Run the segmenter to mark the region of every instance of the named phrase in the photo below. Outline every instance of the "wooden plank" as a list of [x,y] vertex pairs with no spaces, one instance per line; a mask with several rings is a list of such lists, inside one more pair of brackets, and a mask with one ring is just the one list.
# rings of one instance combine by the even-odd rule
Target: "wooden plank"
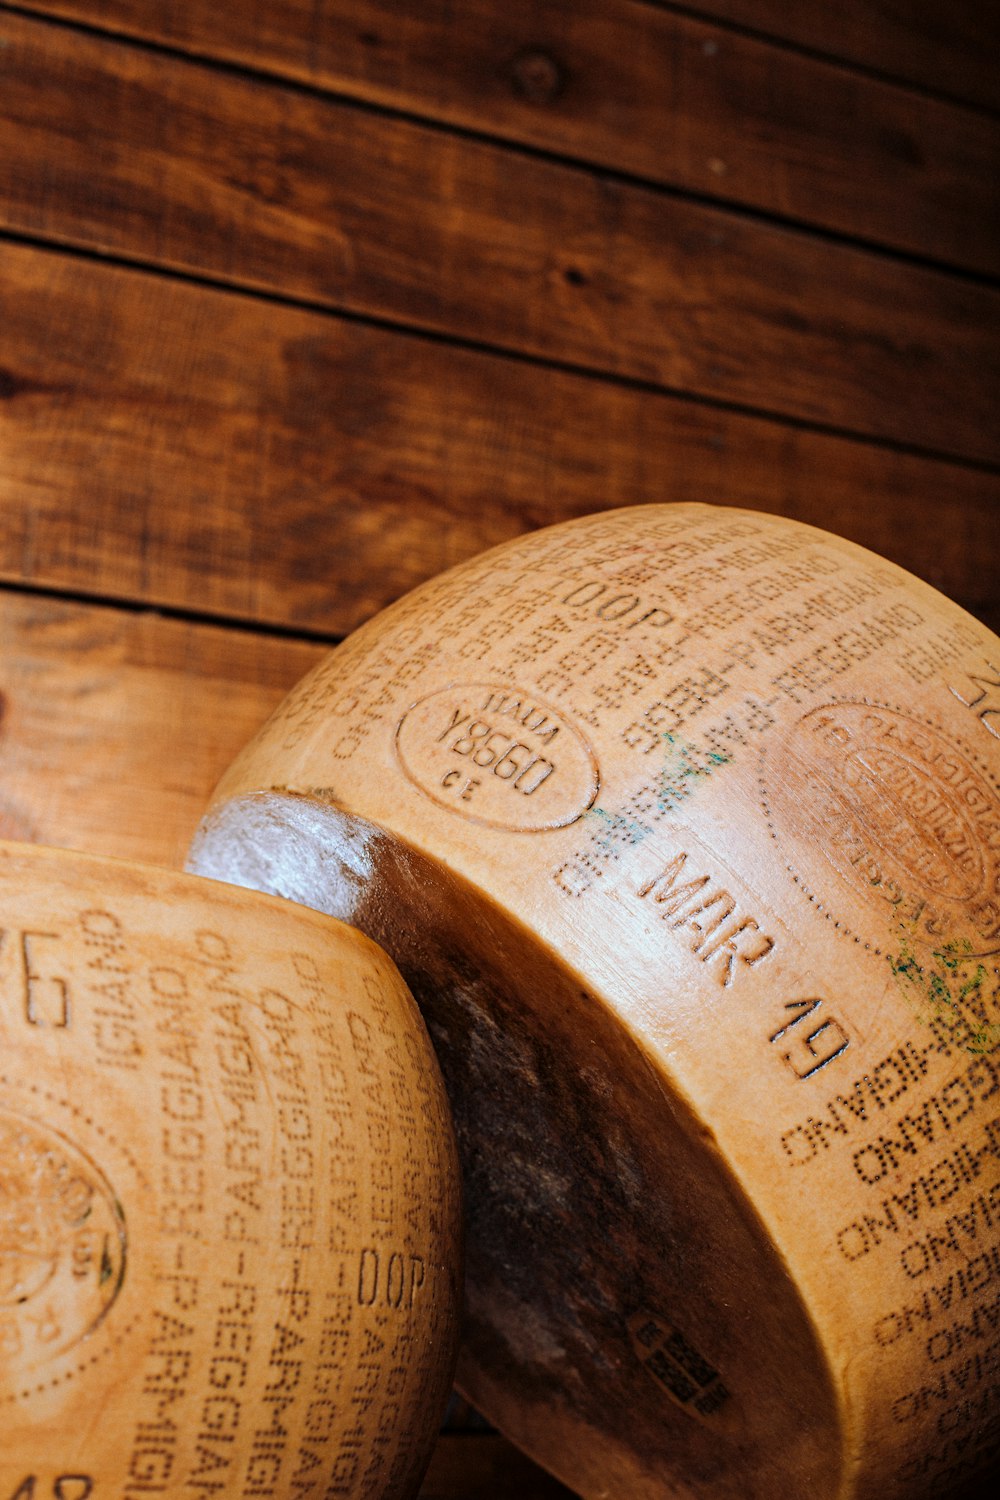
[[36,0],[31,8],[258,69],[685,189],[984,272],[1000,272],[998,163],[1000,123],[680,14],[627,0],[537,0],[530,6],[502,6],[494,0],[466,0],[458,26],[446,0],[359,0],[318,8],[305,0],[287,0],[260,8],[187,0],[165,7],[127,0]]
[[991,623],[1000,619],[1000,537],[996,525],[998,476],[680,400],[358,325],[340,319],[23,247],[0,246],[0,278],[6,293],[0,348],[0,577],[25,584],[109,596],[337,635],[345,632],[424,578],[524,530],[606,507],[671,499],[742,505],[797,517],[848,536],[912,569]]
[[439,1441],[419,1495],[419,1500],[513,1500],[571,1500],[572,1492],[529,1461],[501,1437],[495,1434],[445,1434]]
[[0,836],[173,866],[180,865],[212,787],[231,760],[298,678],[315,663],[322,651],[318,646],[168,620],[145,614],[0,592]]
[[157,264],[725,401],[936,451],[989,461],[1000,461],[1000,425],[995,420],[1000,374],[1000,293],[965,281],[507,151],[53,26],[7,16],[0,55],[5,150],[0,161],[0,224],[13,231]]
[[1000,48],[1000,9],[989,0],[898,0],[886,4],[876,0],[795,0],[794,5],[785,0],[698,0],[690,7],[714,18],[722,18],[941,93],[995,110],[1000,107],[1000,73],[995,65]]

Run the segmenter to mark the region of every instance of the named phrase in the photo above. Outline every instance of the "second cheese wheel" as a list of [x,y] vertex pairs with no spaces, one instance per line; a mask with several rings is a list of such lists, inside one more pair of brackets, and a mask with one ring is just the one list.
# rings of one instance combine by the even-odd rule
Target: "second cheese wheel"
[[451,1382],[459,1305],[460,1244],[458,1170],[440,1076],[421,1020],[394,966],[371,942],[330,919],[263,895],[129,863],[0,842],[0,1496],[28,1500],[332,1497],[403,1500],[417,1492]]
[[467,1330],[459,1377],[467,1394],[500,1428],[585,1496],[843,1499],[947,1494],[993,1462],[999,1444],[995,1328],[1000,1256],[1000,642],[933,590],[856,546],[791,521],[699,506],[651,506],[581,520],[510,543],[426,585],[357,632],[294,692],[223,781],[191,857],[194,869],[291,896],[356,923],[390,950],[425,1012],[455,1110],[468,1212]]

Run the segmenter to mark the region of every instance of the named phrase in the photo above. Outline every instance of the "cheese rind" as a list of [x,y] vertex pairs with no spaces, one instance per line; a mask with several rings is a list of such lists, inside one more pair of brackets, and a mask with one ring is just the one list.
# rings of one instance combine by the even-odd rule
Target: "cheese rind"
[[357,632],[295,691],[223,780],[192,855],[195,868],[280,891],[356,922],[386,945],[420,999],[445,1066],[463,1152],[469,1219],[471,1328],[460,1376],[489,1417],[582,1493],[862,1496],[944,1493],[992,1460],[999,1439],[990,1316],[1000,1285],[1000,1172],[1000,641],[931,589],[853,545],[788,520],[698,506],[650,506],[576,521],[508,544],[424,586]]
[[0,1341],[0,1494],[74,1496],[332,1494],[405,1497],[416,1493],[450,1386],[457,1333],[461,1236],[455,1143],[436,1064],[420,1017],[392,962],[363,936],[311,911],[211,882],[131,864],[6,843],[0,846]]

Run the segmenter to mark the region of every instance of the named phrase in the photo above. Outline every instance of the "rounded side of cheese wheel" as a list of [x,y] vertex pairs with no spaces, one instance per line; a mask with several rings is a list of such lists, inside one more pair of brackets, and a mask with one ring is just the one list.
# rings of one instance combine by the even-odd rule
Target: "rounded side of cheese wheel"
[[947,1494],[994,1460],[999,1442],[994,1317],[1000,1270],[1000,641],[930,588],[854,545],[789,520],[700,506],[649,506],[585,519],[517,540],[424,586],[357,632],[295,691],[223,780],[191,856],[193,869],[283,893],[351,920],[385,944],[419,999],[438,1050],[456,1117],[469,1218],[468,1336],[459,1367],[463,1388],[501,1428],[583,1494],[854,1497]]
[[359,932],[283,901],[159,869],[4,843],[0,862],[0,1494],[80,1500],[103,1496],[280,1495],[413,1496],[428,1461],[453,1375],[460,1296],[460,1201],[454,1137],[437,1065],[418,1011],[391,961]]

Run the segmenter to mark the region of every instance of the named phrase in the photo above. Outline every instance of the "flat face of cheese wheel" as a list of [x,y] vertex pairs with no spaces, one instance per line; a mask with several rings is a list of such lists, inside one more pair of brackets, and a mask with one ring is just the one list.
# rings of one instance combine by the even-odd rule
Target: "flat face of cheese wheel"
[[193,1495],[408,1496],[418,1488],[451,1381],[457,1327],[460,1237],[457,1162],[439,1074],[420,1018],[392,963],[361,935],[285,903],[162,871],[24,846],[0,846],[0,1494],[24,1500]]
[[[197,868],[292,894],[376,931],[412,978],[443,1054],[459,1121],[473,1120],[483,1097],[516,1098],[522,1149],[472,1150],[470,1229],[474,1327],[462,1372],[489,1415],[582,1493],[899,1495],[948,1494],[994,1459],[999,1436],[991,1310],[1000,1286],[1000,1172],[1000,643],[961,611],[890,564],[810,527],[750,513],[667,505],[610,513],[520,539],[421,588],[357,633],[296,690],[222,783],[193,856]],[[625,1253],[625,1208],[610,1166],[585,1213],[590,1155],[568,1156],[561,1190],[583,1254],[615,1237],[620,1303],[589,1342],[576,1339],[581,1302],[545,1213],[509,1184],[509,1160],[551,1187],[551,1151],[532,1148],[531,1108],[507,1079],[515,1065],[474,1029],[458,1044],[451,1016],[463,973],[484,987],[481,1014],[499,1016],[493,1036],[561,1037],[536,1075],[551,1104],[546,1138],[589,1139],[572,1104],[590,1041],[608,1062],[596,1099],[621,1069],[629,1162],[650,1142],[649,1207]],[[554,1256],[534,1295],[505,1301],[476,1197],[512,1204],[534,1266]],[[689,1347],[731,1394],[710,1413],[676,1397]],[[626,1418],[658,1371],[674,1461]],[[697,1241],[721,1244],[719,1266],[746,1265],[746,1281],[703,1260],[686,1307],[671,1255]],[[767,1409],[765,1365],[784,1327],[789,1358],[774,1363],[778,1404]],[[816,1424],[780,1421],[797,1388],[806,1391]],[[401,849],[427,862],[422,880],[400,886]],[[647,1274],[653,1244],[667,1244],[659,1302]],[[562,1415],[540,1429],[533,1416],[546,1383]],[[465,886],[451,917],[435,894],[449,876]],[[771,1257],[776,1300],[769,1324],[758,1287]],[[588,1101],[595,1143],[612,1126]],[[483,945],[500,920],[521,936]],[[489,1347],[515,1350],[507,1376]],[[536,1383],[524,1372],[534,1329]],[[760,1378],[754,1387],[754,1327],[759,1328]]]

